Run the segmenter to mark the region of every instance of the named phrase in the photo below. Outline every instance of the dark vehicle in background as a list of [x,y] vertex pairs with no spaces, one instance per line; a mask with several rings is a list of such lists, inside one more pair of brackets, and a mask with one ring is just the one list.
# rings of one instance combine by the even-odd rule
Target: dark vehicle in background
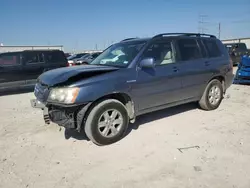
[[88,138],[98,145],[104,145],[113,143],[121,139],[126,133],[129,122],[134,123],[137,116],[154,111],[190,102],[197,102],[202,109],[207,110],[214,110],[218,108],[222,100],[225,93],[233,81],[233,66],[228,53],[221,41],[212,35],[189,33],[166,33],[157,35],[152,38],[144,38],[126,39],[109,47],[88,65],[56,69],[43,73],[38,79],[35,89],[35,93],[36,99],[31,100],[32,107],[43,109],[45,123],[53,122],[68,129],[73,129],[79,131],[84,130]]
[[224,44],[227,49],[230,56],[233,62],[233,65],[238,65],[240,63],[242,56],[246,55],[250,55],[250,51],[247,47],[245,43],[228,43]]
[[67,60],[63,51],[57,50],[31,50],[33,51],[25,50],[27,51],[9,52],[0,54],[0,91],[5,91],[5,90],[22,88],[31,86],[35,85],[37,77],[44,72],[57,68],[62,67],[67,67]]
[[75,65],[88,64],[91,62],[101,54],[103,52],[94,52],[96,53],[91,53],[87,54],[80,58],[76,59],[74,59],[72,65]]

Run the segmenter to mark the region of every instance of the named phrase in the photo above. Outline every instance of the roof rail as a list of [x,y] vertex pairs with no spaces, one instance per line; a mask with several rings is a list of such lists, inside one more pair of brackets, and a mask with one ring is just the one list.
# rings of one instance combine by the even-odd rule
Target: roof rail
[[192,37],[190,36],[200,37],[204,36],[212,38],[216,38],[216,36],[208,34],[196,33],[163,33],[161,34],[156,35],[152,38],[157,38],[161,37],[175,35],[184,36],[188,36]]
[[120,41],[120,42],[129,40],[136,39],[138,38],[136,37],[132,38],[127,38]]

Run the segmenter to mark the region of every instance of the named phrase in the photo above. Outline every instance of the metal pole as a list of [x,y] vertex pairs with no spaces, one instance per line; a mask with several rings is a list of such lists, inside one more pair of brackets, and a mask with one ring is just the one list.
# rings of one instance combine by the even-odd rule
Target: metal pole
[[221,30],[221,23],[219,21],[219,29],[218,27],[219,31],[218,37],[220,40]]

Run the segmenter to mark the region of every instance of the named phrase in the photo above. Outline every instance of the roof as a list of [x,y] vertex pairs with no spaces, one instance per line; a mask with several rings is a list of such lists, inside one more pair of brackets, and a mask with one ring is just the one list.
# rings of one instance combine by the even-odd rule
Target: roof
[[124,39],[121,41],[119,42],[133,42],[131,41],[136,42],[145,42],[152,39],[154,40],[155,39],[159,39],[165,37],[171,38],[182,37],[191,38],[195,38],[199,37],[200,38],[204,38],[217,39],[216,36],[208,34],[198,33],[161,33],[163,34],[159,34],[149,38],[130,38]]
[[220,41],[226,41],[239,40],[245,40],[249,39],[250,41],[250,37],[247,37],[243,38],[238,38],[228,39],[224,39]]
[[43,49],[39,50],[38,48],[38,50],[34,49],[35,50],[24,50],[16,51],[4,52],[0,53],[1,54],[9,54],[13,53],[11,54],[16,53],[31,52],[45,52],[56,51],[60,51],[62,50],[54,49]]
[[9,48],[16,47],[63,47],[63,45],[2,45],[4,46],[0,46],[0,48],[3,47],[5,48],[8,47],[6,48],[11,47]]
[[135,42],[146,42],[151,39],[153,38],[148,38],[150,37],[146,38],[133,38],[125,39],[119,42],[125,43],[128,42],[132,42],[130,41]]

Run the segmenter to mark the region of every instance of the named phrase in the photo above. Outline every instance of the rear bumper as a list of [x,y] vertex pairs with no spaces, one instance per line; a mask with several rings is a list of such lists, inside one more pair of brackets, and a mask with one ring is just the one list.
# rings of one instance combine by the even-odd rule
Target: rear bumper
[[236,84],[250,84],[250,80],[239,79],[235,79],[233,83]]
[[237,84],[237,83],[240,84],[249,84],[250,82],[250,69],[244,68],[239,67],[237,71],[235,76],[234,83]]
[[225,90],[227,90],[233,83],[234,79],[234,75],[233,74],[229,74],[226,76],[225,83]]

